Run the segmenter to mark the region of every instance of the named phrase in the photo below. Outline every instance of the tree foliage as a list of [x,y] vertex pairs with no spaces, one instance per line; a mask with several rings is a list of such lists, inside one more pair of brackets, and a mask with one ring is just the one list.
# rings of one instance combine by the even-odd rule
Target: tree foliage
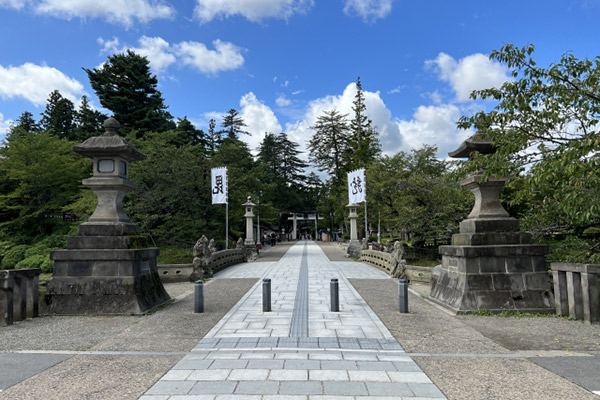
[[88,75],[92,87],[96,93],[103,107],[113,112],[113,116],[120,122],[124,134],[133,130],[137,131],[138,137],[149,131],[162,132],[174,128],[172,117],[168,111],[161,93],[157,88],[158,82],[156,76],[151,73],[148,59],[135,53],[128,49],[126,52],[112,55],[108,57],[108,61],[101,66],[93,69],[84,69]]
[[50,233],[63,222],[59,217],[65,207],[76,199],[80,190],[81,180],[89,175],[88,162],[72,152],[71,147],[74,143],[59,138],[48,132],[26,132],[19,129],[18,134],[9,135],[5,146],[0,151],[0,174],[5,176],[0,194],[0,214],[2,218],[0,229],[4,235],[17,235],[31,238]]
[[363,168],[370,164],[381,152],[381,147],[379,141],[378,134],[373,125],[371,120],[367,118],[365,99],[360,78],[359,76],[356,83],[357,90],[352,109],[354,113],[354,117],[350,120],[349,125],[350,136],[349,139],[349,146],[351,150],[347,153],[348,159],[348,165],[350,169],[356,169]]
[[523,221],[526,227],[538,233],[581,232],[586,228],[600,225],[600,133],[597,128],[600,115],[600,58],[580,60],[570,53],[564,54],[559,62],[546,67],[538,66],[533,57],[535,47],[531,45],[520,48],[509,44],[491,53],[490,58],[506,64],[512,71],[512,79],[498,88],[492,88],[473,92],[472,98],[496,100],[497,104],[491,111],[481,111],[471,116],[463,116],[459,122],[459,128],[474,128],[479,134],[492,140],[497,150],[496,154],[475,157],[473,161],[465,164],[464,169],[472,171],[483,167],[487,168],[488,174],[513,175],[518,177],[511,201],[525,209]]
[[330,110],[323,113],[311,128],[314,132],[309,143],[309,160],[315,164],[319,170],[327,172],[337,184],[344,182],[346,172],[348,168],[346,162],[349,149],[349,139],[350,137],[348,123],[345,115],[341,114],[335,110]]
[[57,89],[51,92],[47,101],[45,110],[41,115],[42,117],[40,121],[41,128],[51,132],[61,138],[64,138],[68,140],[73,140],[74,138],[75,112],[73,103],[70,100],[63,97]]
[[242,134],[250,135],[251,134],[243,129],[248,126],[239,115],[239,112],[235,109],[232,108],[224,115],[221,124],[222,128],[221,133],[226,133],[229,138],[235,138]]
[[410,153],[400,152],[393,156],[383,156],[367,169],[367,180],[369,187],[367,194],[368,202],[381,213],[381,219],[385,227],[397,237],[402,236],[416,244],[422,244],[427,241],[448,240],[451,234],[457,232],[458,223],[467,216],[473,204],[472,194],[460,188],[456,180],[451,179],[448,163],[436,158],[437,147],[426,145],[420,149],[414,150]]

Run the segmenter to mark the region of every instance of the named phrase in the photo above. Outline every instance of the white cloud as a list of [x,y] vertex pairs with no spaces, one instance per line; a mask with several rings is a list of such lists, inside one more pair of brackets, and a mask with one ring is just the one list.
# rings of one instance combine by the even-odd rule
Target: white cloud
[[401,150],[408,151],[422,147],[425,144],[438,146],[438,157],[443,158],[447,158],[447,153],[456,149],[460,143],[473,134],[472,131],[456,129],[456,122],[462,114],[460,109],[455,105],[449,104],[434,106],[422,106],[418,107],[410,121],[398,120],[396,122],[401,136],[404,143]]
[[120,43],[119,38],[115,37],[114,36],[112,40],[106,40],[101,37],[97,38],[97,43],[102,46],[102,49],[100,50],[100,54],[109,54],[116,53],[123,50],[119,50]]
[[228,42],[223,42],[217,39],[213,43],[216,50],[209,50],[205,44],[191,41],[172,44],[160,37],[153,37],[141,36],[138,42],[138,46],[120,45],[119,39],[115,37],[111,40],[106,40],[100,37],[97,41],[102,47],[101,53],[115,53],[124,52],[129,49],[140,55],[147,57],[154,72],[158,74],[164,73],[170,65],[176,63],[179,57],[182,64],[191,66],[206,74],[215,74],[221,71],[237,69],[243,65],[244,59],[241,54],[242,49]]
[[365,22],[372,21],[385,17],[390,14],[392,7],[392,0],[345,0],[344,12],[348,15],[361,17]]
[[183,63],[193,67],[207,74],[215,74],[220,71],[229,70],[233,70],[241,67],[244,63],[244,58],[241,53],[242,49],[234,44],[216,39],[213,43],[215,50],[209,50],[203,43],[195,42],[181,42],[175,46],[175,53],[181,58]]
[[23,8],[29,1],[30,0],[0,0],[0,8],[5,8],[19,10]]
[[169,5],[161,1],[151,0],[41,0],[36,2],[33,6],[36,13],[40,14],[49,15],[69,20],[73,18],[101,18],[111,23],[123,25],[128,28],[132,26],[135,20],[144,23],[157,19],[169,19],[174,16],[175,10]]
[[406,88],[406,85],[400,85],[392,89],[387,92],[389,94],[396,94],[401,92],[402,90]]
[[142,36],[139,40],[140,47],[134,48],[129,48],[133,51],[148,58],[151,66],[156,73],[162,73],[172,64],[176,62],[176,57],[171,53],[172,49],[170,47],[169,43],[160,37],[152,37]]
[[463,102],[469,100],[469,96],[473,90],[479,90],[491,87],[500,87],[503,83],[509,79],[507,72],[507,68],[498,62],[492,61],[485,55],[478,53],[462,58],[458,62],[448,54],[440,52],[436,59],[426,61],[426,66],[436,68],[439,75],[440,79],[449,83],[456,94],[456,101]]
[[252,136],[242,135],[241,139],[245,141],[249,145],[251,150],[257,149],[264,136],[264,132],[278,133],[282,132],[282,128],[277,118],[271,109],[257,98],[253,92],[249,92],[241,97],[240,102],[240,116],[247,125],[246,129]]
[[76,103],[80,96],[84,94],[83,85],[78,81],[67,76],[55,68],[43,65],[37,65],[30,63],[26,63],[16,67],[11,66],[7,67],[0,66],[0,96],[4,99],[11,99],[17,97],[23,98],[38,106],[45,104],[49,93],[55,90],[59,90],[62,96]]
[[12,120],[4,120],[4,116],[1,112],[0,114],[0,142],[1,144],[4,140],[6,135],[7,134],[10,127],[13,122]]
[[228,18],[237,15],[241,16],[253,22],[258,22],[267,18],[271,18],[287,20],[294,14],[304,14],[314,6],[314,0],[197,0],[197,4],[194,11],[195,16],[204,24],[216,18]]
[[278,106],[281,107],[286,107],[290,105],[291,105],[291,100],[287,99],[283,94],[279,96],[278,96],[275,101]]

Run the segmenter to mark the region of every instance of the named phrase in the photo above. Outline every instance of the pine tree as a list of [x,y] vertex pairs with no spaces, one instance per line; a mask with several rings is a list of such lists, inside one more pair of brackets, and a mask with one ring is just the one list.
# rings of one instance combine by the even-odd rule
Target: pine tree
[[74,140],[73,134],[75,114],[73,102],[63,97],[58,90],[55,90],[49,94],[45,110],[41,115],[42,117],[40,121],[42,129],[47,130],[59,137],[70,140]]
[[135,53],[130,50],[126,52],[109,56],[107,62],[101,66],[92,70],[84,68],[97,95],[102,106],[113,112],[115,118],[120,122],[122,135],[136,129],[138,137],[149,131],[161,132],[175,128],[171,115],[168,111],[161,93],[157,88],[158,82],[156,76],[151,73],[148,59]]
[[200,129],[198,129],[191,123],[187,117],[182,118],[178,118],[177,122],[177,126],[175,130],[177,134],[177,143],[173,143],[179,146],[184,144],[188,144],[198,146],[204,150],[206,149],[207,143],[206,136],[204,132]]
[[99,111],[92,109],[88,97],[83,94],[79,108],[75,115],[74,139],[81,142],[88,138],[102,134],[103,130],[102,124],[108,117]]
[[350,128],[351,136],[349,144],[353,151],[348,153],[349,157],[348,162],[350,169],[354,169],[363,168],[370,164],[381,151],[378,134],[372,125],[372,121],[367,117],[366,112],[365,98],[362,89],[362,85],[359,76],[356,83],[357,90],[353,104],[354,117],[350,122]]
[[315,132],[310,140],[309,145],[310,152],[309,157],[309,161],[314,162],[320,171],[325,171],[334,179],[336,186],[344,181],[347,165],[346,159],[348,158],[350,135],[346,115],[339,114],[336,110],[331,110],[318,117],[316,123],[310,128]]
[[19,117],[16,121],[16,125],[11,126],[9,131],[9,135],[13,134],[18,128],[24,132],[36,132],[40,130],[39,124],[35,120],[32,113],[28,111],[24,111]]
[[229,138],[236,138],[240,134],[245,134],[250,135],[250,133],[242,129],[247,126],[241,117],[238,117],[239,113],[237,110],[232,108],[223,116],[223,120],[221,125],[224,129],[220,132],[227,133]]

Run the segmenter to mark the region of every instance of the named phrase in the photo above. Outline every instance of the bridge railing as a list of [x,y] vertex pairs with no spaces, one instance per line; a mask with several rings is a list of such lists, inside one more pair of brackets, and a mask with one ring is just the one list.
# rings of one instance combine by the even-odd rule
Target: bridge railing
[[[367,263],[381,269],[389,275],[392,273],[391,268],[391,254],[386,252],[375,250],[361,250],[359,261]],[[409,280],[419,282],[430,283],[432,268],[412,265],[406,265],[406,274]]]
[[578,319],[582,319],[586,322],[591,323],[596,323],[600,321],[599,293],[598,292],[598,277],[600,273],[600,264],[594,264],[560,263],[556,262],[551,264],[551,268],[553,276],[556,313],[559,315],[568,316]]
[[[175,282],[180,281],[190,281],[195,265],[191,264],[160,264],[157,266],[159,275],[163,281]],[[238,248],[218,251],[212,253],[210,267],[214,273],[236,264],[245,262],[243,250]]]
[[37,268],[31,269],[9,270],[0,270],[0,326],[12,325],[14,321],[20,321],[29,318],[37,317],[39,313],[39,276],[41,273],[41,269]]

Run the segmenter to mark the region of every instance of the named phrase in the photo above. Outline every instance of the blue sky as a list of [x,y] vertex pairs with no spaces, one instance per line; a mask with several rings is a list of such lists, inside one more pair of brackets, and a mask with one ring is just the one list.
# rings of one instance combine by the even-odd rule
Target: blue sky
[[229,108],[239,109],[253,135],[244,139],[255,149],[265,132],[286,132],[305,149],[314,121],[324,111],[334,108],[350,114],[357,76],[361,77],[369,116],[380,131],[384,151],[389,154],[427,144],[438,145],[440,158],[453,149],[470,133],[456,131],[455,123],[458,117],[492,104],[477,104],[467,99],[470,90],[499,85],[508,78],[506,67],[490,61],[487,54],[506,43],[536,45],[535,57],[541,66],[558,61],[563,53],[570,51],[579,58],[593,58],[600,54],[598,23],[600,19],[600,0],[455,1],[439,0],[193,0],[0,0],[0,136],[25,109],[39,118],[49,93],[56,89],[76,103],[86,93],[96,107],[100,106],[83,69],[99,66],[111,53],[133,49],[148,57],[170,112],[176,117],[186,116],[200,128],[206,130],[210,117],[218,121]]

